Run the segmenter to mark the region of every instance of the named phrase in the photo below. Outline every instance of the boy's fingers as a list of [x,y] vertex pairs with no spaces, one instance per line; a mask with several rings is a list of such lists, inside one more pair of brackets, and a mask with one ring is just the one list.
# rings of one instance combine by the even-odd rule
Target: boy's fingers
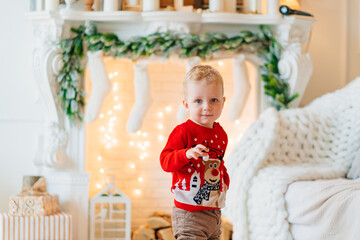
[[209,152],[209,149],[203,145],[202,144],[198,144],[196,147],[199,149],[203,150],[201,151]]

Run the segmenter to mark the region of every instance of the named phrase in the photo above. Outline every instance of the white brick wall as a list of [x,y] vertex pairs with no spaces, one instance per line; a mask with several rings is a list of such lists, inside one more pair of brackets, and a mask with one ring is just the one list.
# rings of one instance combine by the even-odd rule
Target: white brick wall
[[[90,192],[91,197],[99,190],[95,184],[103,185],[104,175],[109,174],[116,174],[116,186],[132,200],[132,228],[134,229],[145,222],[146,218],[154,212],[159,211],[170,213],[173,205],[173,197],[170,191],[171,183],[171,174],[163,172],[159,163],[159,155],[166,142],[168,134],[178,123],[176,119],[176,111],[182,99],[182,83],[185,73],[185,65],[180,62],[169,61],[165,63],[156,62],[149,64],[149,72],[153,102],[142,127],[140,135],[126,132],[126,123],[134,101],[133,72],[133,63],[128,60],[106,58],[105,62],[108,74],[118,72],[117,76],[110,79],[112,83],[118,82],[118,92],[113,92],[107,97],[101,112],[106,116],[102,119],[99,118],[94,122],[86,126],[86,169],[91,173]],[[253,103],[247,105],[241,120],[242,124],[238,125],[226,119],[227,110],[232,94],[232,68],[230,60],[225,60],[223,66],[219,66],[217,62],[208,63],[218,69],[225,79],[225,93],[227,100],[223,114],[219,120],[231,138],[236,139],[240,134],[253,120],[255,116],[255,109]],[[105,133],[99,130],[101,126],[107,127],[110,115],[106,113],[112,109],[112,116],[118,117],[114,123],[113,132],[107,135],[117,139],[117,143],[108,150],[102,141]],[[146,142],[150,144],[145,151],[149,155],[141,161],[140,156],[145,152],[136,146],[139,142]],[[121,103],[121,110],[113,110],[114,103]],[[253,84],[252,92],[248,99],[254,100],[255,85]],[[172,109],[169,113],[164,109],[170,105]],[[91,81],[87,78],[89,89],[90,94]],[[159,135],[164,136],[164,140],[159,142]],[[158,124],[162,124],[164,128],[158,130]],[[159,112],[163,112],[163,118],[158,117]],[[105,174],[99,172],[101,168],[105,169]],[[102,156],[102,161],[97,160],[98,156]],[[135,146],[130,146],[130,141],[134,142]],[[136,194],[135,189],[140,190],[140,194]],[[143,182],[138,181],[139,177],[143,178]],[[147,137],[141,136],[146,131]],[[131,168],[130,164],[134,164],[135,168]],[[113,100],[118,95],[118,101]]]

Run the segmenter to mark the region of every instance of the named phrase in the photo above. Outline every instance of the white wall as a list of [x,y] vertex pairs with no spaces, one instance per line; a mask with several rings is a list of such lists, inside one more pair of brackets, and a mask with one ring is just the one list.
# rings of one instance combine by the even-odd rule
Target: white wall
[[[32,162],[36,149],[37,135],[42,132],[44,118],[42,100],[38,98],[38,93],[32,71],[32,52],[33,40],[30,23],[25,15],[29,8],[27,0],[19,0],[17,1],[5,1],[2,5],[2,12],[0,16],[0,28],[1,32],[0,45],[2,51],[0,57],[0,164],[0,212],[7,212],[8,196],[18,193],[21,189],[22,175],[35,174],[36,170]],[[302,0],[302,9],[313,13],[318,21],[315,23],[309,50],[314,63],[314,72],[302,101],[302,105],[306,104],[315,98],[327,92],[332,91],[341,87],[359,73],[358,67],[360,60],[357,47],[358,35],[358,5],[353,1],[346,1],[330,0],[324,1]],[[348,21],[350,30],[348,35],[346,25]]]
[[37,173],[32,162],[36,149],[36,142],[38,133],[42,130],[43,110],[42,102],[38,97],[38,93],[32,71],[32,51],[31,46],[33,46],[32,37],[31,26],[25,14],[28,10],[28,0],[21,0],[17,1],[9,1],[3,2],[0,17],[0,29],[1,33],[0,42],[1,53],[0,58],[0,157],[0,212],[8,212],[8,198],[10,195],[17,194],[21,189],[23,175],[32,174]]
[[348,24],[347,41],[348,46],[347,51],[347,80],[353,80],[355,77],[360,76],[360,69],[359,65],[360,61],[360,6],[359,1],[353,1],[349,1],[347,9],[348,9],[348,16],[347,20]]
[[316,22],[314,23],[309,50],[314,66],[314,71],[308,85],[304,96],[302,100],[302,106],[307,104],[315,98],[333,90],[340,88],[346,84],[346,49],[347,45],[346,36],[346,31],[347,1],[329,0],[325,1],[303,0],[301,1],[301,8],[305,11],[312,13],[316,17]]

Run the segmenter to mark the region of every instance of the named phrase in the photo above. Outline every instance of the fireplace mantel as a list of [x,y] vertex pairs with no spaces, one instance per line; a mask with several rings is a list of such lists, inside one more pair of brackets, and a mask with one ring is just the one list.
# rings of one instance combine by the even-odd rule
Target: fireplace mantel
[[[100,31],[103,29],[116,32],[120,32],[133,29],[137,30],[141,30],[155,24],[161,24],[163,25],[172,23],[183,24],[187,26],[197,26],[197,29],[189,29],[193,33],[199,33],[208,31],[212,32],[219,31],[216,29],[221,29],[220,32],[231,33],[235,34],[243,29],[256,28],[260,25],[270,25],[276,28],[282,26],[288,26],[288,31],[278,31],[279,34],[295,34],[289,30],[296,28],[302,28],[302,33],[307,33],[311,31],[312,25],[315,21],[314,18],[299,16],[288,16],[257,14],[250,14],[206,12],[204,13],[188,12],[166,11],[140,12],[128,11],[104,12],[95,11],[91,12],[76,11],[43,11],[39,12],[32,12],[28,14],[29,18],[33,21],[35,25],[41,22],[62,22],[63,25],[68,24],[74,25],[81,24],[86,21],[95,21],[99,26]],[[135,36],[142,35],[146,32],[138,32],[130,31],[129,36]]]
[[[259,15],[228,13],[198,13],[167,11],[145,12],[117,11],[118,12],[44,11],[28,13],[28,17],[33,22],[33,33],[36,41],[33,47],[33,65],[35,77],[46,106],[44,132],[39,138],[38,154],[34,161],[41,173],[49,177],[49,191],[59,195],[60,202],[66,203],[62,207],[74,216],[73,239],[87,239],[87,221],[88,198],[88,181],[89,177],[85,172],[85,150],[84,123],[73,125],[65,118],[57,99],[58,85],[55,78],[62,66],[61,51],[58,44],[61,39],[69,38],[71,34],[70,28],[82,25],[87,21],[95,21],[99,32],[115,32],[119,38],[125,40],[133,36],[146,35],[156,32],[173,31],[183,33],[190,33],[221,32],[230,36],[237,34],[242,30],[257,30],[261,24],[271,26],[278,40],[283,47],[282,56],[279,66],[280,71],[289,81],[292,92],[297,92],[302,96],[312,73],[312,63],[307,49],[314,19],[309,17],[270,15]],[[258,78],[257,90],[259,97],[258,114],[267,107],[266,99],[263,93],[261,82]],[[247,56],[249,61],[258,66],[259,60],[251,56]],[[295,107],[300,103],[301,97],[294,102]]]

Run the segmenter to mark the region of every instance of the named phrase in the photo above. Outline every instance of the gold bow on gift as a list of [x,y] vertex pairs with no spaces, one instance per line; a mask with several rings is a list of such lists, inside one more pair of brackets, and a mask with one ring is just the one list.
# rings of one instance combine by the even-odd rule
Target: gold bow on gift
[[36,181],[32,187],[24,187],[20,194],[17,195],[20,196],[46,196],[50,194],[46,192],[47,188],[46,182],[45,178],[41,177]]

